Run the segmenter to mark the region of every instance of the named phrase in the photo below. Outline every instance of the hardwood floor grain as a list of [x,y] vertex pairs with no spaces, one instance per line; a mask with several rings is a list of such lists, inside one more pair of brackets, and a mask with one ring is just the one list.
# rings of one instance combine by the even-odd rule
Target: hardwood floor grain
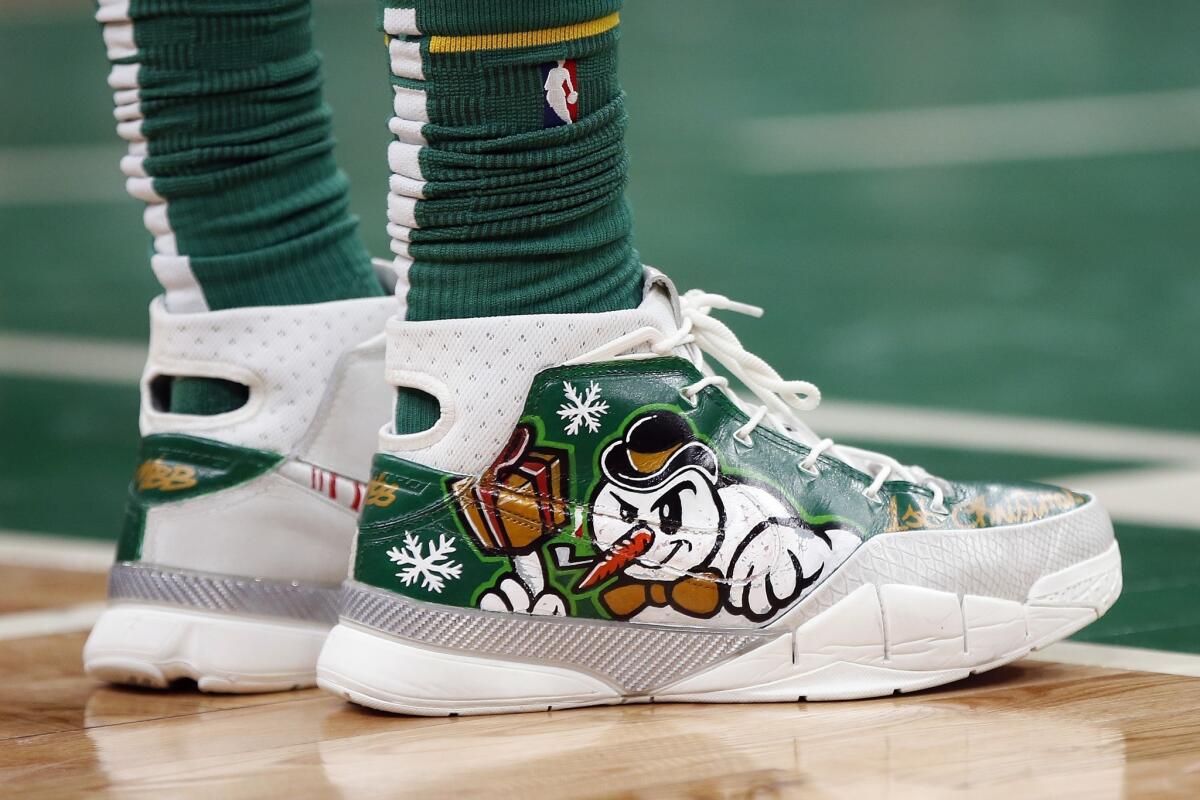
[[105,597],[107,576],[103,573],[67,571],[0,564],[0,614],[54,608],[90,602],[102,601]]
[[185,689],[160,692],[106,687],[82,675],[79,660],[82,633],[0,642],[0,795],[27,798],[73,797],[150,798],[633,797],[996,797],[1192,797],[1200,795],[1200,679],[1036,662],[1020,663],[942,690],[861,702],[760,705],[641,705],[475,718],[402,718],[366,711],[315,690],[258,696],[208,695]]

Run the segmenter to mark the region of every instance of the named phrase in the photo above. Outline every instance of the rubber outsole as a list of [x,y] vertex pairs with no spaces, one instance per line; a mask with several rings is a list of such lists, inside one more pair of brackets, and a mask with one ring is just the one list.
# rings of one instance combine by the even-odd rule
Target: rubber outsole
[[314,686],[316,661],[328,632],[328,625],[231,615],[144,604],[123,603],[110,606],[101,616],[84,646],[84,667],[88,675],[110,683],[161,689],[183,679],[194,681],[200,691],[228,693],[277,692]]
[[1115,541],[1104,552],[1037,579],[1024,602],[902,584],[863,584],[817,615],[758,647],[651,692],[630,693],[601,673],[567,665],[453,650],[403,639],[344,620],[331,631],[317,667],[318,685],[357,704],[392,713],[437,716],[549,710],[594,705],[657,702],[782,702],[861,699],[929,689],[1002,666],[1066,637],[1100,617],[1115,601],[1121,591],[1121,560]]

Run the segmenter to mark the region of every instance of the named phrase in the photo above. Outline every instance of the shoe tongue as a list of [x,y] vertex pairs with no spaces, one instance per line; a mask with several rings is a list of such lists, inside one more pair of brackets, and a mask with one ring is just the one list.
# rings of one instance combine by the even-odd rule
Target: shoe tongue
[[[653,267],[644,266],[643,300],[640,308],[656,321],[656,327],[668,334],[678,331],[682,323],[678,291],[670,278]],[[775,413],[768,413],[762,424],[806,447],[813,448],[823,439],[820,435],[794,416],[784,417]],[[851,447],[835,445],[827,451],[831,457],[839,459],[856,469],[867,472],[877,463],[891,463],[902,475],[909,467],[886,455]],[[752,392],[743,387],[733,392],[737,405],[750,416],[762,403]],[[691,361],[704,371],[702,366],[707,364],[701,351],[692,344],[676,349],[679,354]]]
[[[658,327],[665,333],[670,334],[678,330],[682,323],[678,291],[672,280],[665,274],[650,266],[644,266],[643,300],[641,308],[659,321]],[[815,446],[822,438],[801,422],[781,419],[776,414],[769,414],[764,423],[786,436],[808,447]],[[750,414],[761,404],[748,390],[735,392],[737,403],[745,413]],[[702,353],[694,346],[678,347],[678,352],[699,367],[705,363]]]
[[822,439],[819,435],[806,425],[800,422],[775,419],[773,415],[769,420],[772,427],[793,440],[810,448],[816,445]]
[[641,308],[660,322],[659,328],[666,334],[674,334],[682,323],[682,314],[680,308],[678,291],[671,279],[663,273],[652,267],[644,266],[643,298]]
[[[884,453],[883,454],[838,443],[826,451],[829,455],[858,470],[869,473],[881,464],[890,464],[900,477],[910,468]],[[816,446],[823,438],[802,422],[776,419],[772,414],[767,418],[772,427],[797,442],[809,448]]]

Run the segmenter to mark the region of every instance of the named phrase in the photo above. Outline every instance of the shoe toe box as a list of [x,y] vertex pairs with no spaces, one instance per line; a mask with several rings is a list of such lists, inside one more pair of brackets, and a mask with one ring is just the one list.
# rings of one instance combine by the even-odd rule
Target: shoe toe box
[[961,483],[954,486],[954,496],[948,499],[952,527],[967,529],[997,527],[1033,523],[1072,512],[1094,501],[1091,497],[1062,487],[1036,483]]

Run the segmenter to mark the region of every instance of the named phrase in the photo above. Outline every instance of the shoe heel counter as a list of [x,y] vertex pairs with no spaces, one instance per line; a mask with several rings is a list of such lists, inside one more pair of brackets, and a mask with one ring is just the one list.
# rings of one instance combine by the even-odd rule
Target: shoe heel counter
[[231,445],[205,438],[179,434],[154,434],[142,438],[139,449],[139,462],[129,485],[124,521],[117,545],[116,560],[120,562],[140,561],[145,540],[147,517],[153,508],[179,503],[246,483],[276,467],[283,457],[274,453]]
[[[542,595],[558,597],[576,580],[584,565],[548,566],[547,548],[564,548],[575,557],[583,544],[566,488],[570,478],[569,452],[562,448],[536,444],[533,430],[520,424],[494,464],[477,477],[446,473],[387,454],[377,454],[362,516],[352,575],[354,581],[420,601],[467,608],[480,608],[485,595],[496,595],[498,583],[516,569],[531,610]],[[524,605],[516,599],[512,608]]]
[[358,582],[421,601],[461,607],[475,607],[479,596],[506,564],[508,559],[490,552],[469,534],[469,527],[464,523],[458,498],[475,480],[470,477],[442,472],[385,453],[376,455],[360,522],[359,533],[351,575]]
[[[454,521],[448,489],[458,477],[387,454],[377,453],[372,461],[371,476],[359,521],[358,534],[350,577],[360,582],[422,599],[431,599],[410,591],[421,586],[420,573],[408,574],[399,555],[417,548],[424,554],[426,541],[430,541],[432,552],[442,554],[440,570],[455,572],[453,555],[461,552],[467,545]],[[446,580],[439,582],[434,571],[434,595],[442,595]],[[439,560],[433,555],[431,565],[436,566]],[[451,602],[435,596],[437,602]]]

